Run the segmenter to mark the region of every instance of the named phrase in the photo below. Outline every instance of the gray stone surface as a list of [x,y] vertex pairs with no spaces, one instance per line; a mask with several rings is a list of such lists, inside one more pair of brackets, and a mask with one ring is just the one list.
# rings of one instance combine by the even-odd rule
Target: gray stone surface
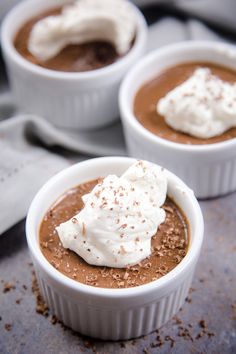
[[[63,328],[60,324],[51,325],[51,316],[46,318],[36,313],[35,309],[36,301],[31,289],[32,281],[32,268],[25,238],[24,222],[19,223],[0,238],[0,352],[5,354],[26,353],[48,354],[53,353],[91,353],[95,352],[103,354],[112,353],[132,354],[137,353],[210,353],[236,353],[236,234],[236,193],[221,198],[201,202],[206,227],[204,245],[190,294],[183,308],[174,319],[160,329],[159,334],[155,332],[142,338],[124,342],[105,342],[88,339]],[[10,282],[16,287],[7,293],[3,292],[5,282]],[[205,321],[207,329],[201,338],[196,339],[202,331],[201,320]],[[5,324],[12,324],[11,331],[6,331]],[[20,304],[15,303],[17,299],[21,299]],[[174,340],[172,348],[170,337]]]

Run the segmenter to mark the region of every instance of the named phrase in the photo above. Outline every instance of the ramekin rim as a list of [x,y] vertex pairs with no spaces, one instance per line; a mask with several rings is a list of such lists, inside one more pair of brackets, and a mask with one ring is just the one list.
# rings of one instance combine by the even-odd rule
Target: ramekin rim
[[11,40],[8,36],[8,30],[9,22],[17,13],[22,7],[32,3],[32,0],[25,0],[12,8],[5,17],[1,25],[1,43],[3,51],[7,53],[15,63],[23,69],[42,77],[51,78],[61,80],[89,80],[98,79],[101,77],[114,73],[127,64],[140,50],[140,49],[146,45],[147,33],[147,24],[145,18],[139,8],[132,3],[128,1],[129,5],[133,8],[137,21],[137,30],[136,39],[133,45],[127,54],[115,62],[102,68],[83,72],[71,72],[51,70],[46,68],[44,68],[32,63],[23,57],[15,48]]
[[[178,279],[186,270],[197,257],[200,251],[203,239],[204,231],[204,223],[201,210],[197,200],[194,195],[193,191],[187,187],[185,183],[175,175],[169,171],[165,169],[168,179],[173,179],[177,185],[182,187],[185,195],[189,198],[194,212],[194,216],[198,225],[198,229],[194,231],[198,234],[198,237],[193,237],[193,241],[186,255],[180,263],[175,268],[159,279],[155,281],[142,285],[136,287],[120,289],[115,289],[95,287],[78,282],[62,274],[51,265],[41,252],[39,244],[36,240],[36,235],[32,238],[30,235],[34,233],[34,226],[30,223],[37,208],[37,204],[46,192],[56,182],[65,177],[65,175],[76,170],[80,167],[96,163],[102,160],[107,162],[107,163],[116,161],[119,162],[129,162],[131,163],[137,160],[133,158],[116,156],[110,157],[100,157],[87,160],[77,163],[63,170],[48,180],[37,193],[32,202],[29,209],[26,221],[26,235],[28,246],[31,252],[36,259],[42,269],[59,284],[72,290],[100,297],[113,298],[121,297],[123,298],[142,295],[165,287],[175,279]],[[31,242],[33,238],[35,242]]]
[[168,148],[186,152],[198,153],[202,153],[221,150],[230,148],[236,144],[236,138],[231,139],[216,143],[197,145],[193,145],[174,142],[160,137],[151,132],[147,129],[139,122],[130,108],[127,97],[127,86],[129,85],[136,73],[140,72],[158,57],[170,53],[175,50],[185,50],[190,48],[195,49],[204,48],[216,50],[220,51],[228,49],[235,53],[235,60],[236,58],[236,49],[234,45],[228,43],[203,40],[198,40],[194,41],[183,41],[178,43],[170,44],[155,50],[146,55],[137,62],[130,70],[122,82],[119,91],[119,104],[121,115],[121,120],[126,121],[131,125],[135,132],[137,132],[145,138],[156,144],[162,145]]

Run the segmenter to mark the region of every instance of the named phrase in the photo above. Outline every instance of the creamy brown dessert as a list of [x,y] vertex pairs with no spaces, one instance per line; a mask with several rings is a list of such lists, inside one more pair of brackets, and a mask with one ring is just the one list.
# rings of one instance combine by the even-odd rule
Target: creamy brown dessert
[[173,200],[167,197],[163,207],[166,213],[165,221],[160,225],[156,234],[152,238],[152,252],[150,256],[135,266],[131,266],[126,268],[118,268],[94,266],[87,263],[79,256],[70,250],[63,248],[55,228],[60,224],[71,218],[83,208],[82,196],[90,192],[98,182],[98,179],[82,184],[70,190],[61,197],[50,209],[44,217],[40,228],[39,235],[41,251],[47,260],[59,271],[70,278],[88,285],[106,288],[125,288],[132,287],[148,283],[161,277],[173,269],[185,256],[188,248],[189,240],[189,230],[187,221],[183,213]]
[[33,18],[22,26],[16,35],[14,42],[14,45],[17,51],[26,59],[32,63],[51,70],[71,72],[80,72],[93,70],[101,68],[111,64],[118,60],[121,56],[116,51],[115,47],[110,43],[103,41],[93,41],[83,44],[68,45],[60,51],[61,52],[51,59],[45,61],[37,58],[29,51],[28,46],[29,37],[33,27],[38,21],[49,16],[57,15],[61,13],[62,7],[58,7],[58,8],[45,12]]
[[231,139],[236,137],[236,128],[232,128],[220,135],[205,139],[196,137],[183,133],[172,128],[167,124],[163,116],[157,113],[156,105],[159,100],[165,96],[169,92],[187,80],[194,72],[198,68],[206,67],[211,70],[212,74],[229,83],[236,83],[236,72],[227,68],[210,63],[202,62],[192,63],[186,63],[169,68],[165,70],[155,78],[141,87],[137,93],[134,102],[134,113],[139,122],[147,129],[154,134],[160,137],[177,143],[199,145],[216,143]]

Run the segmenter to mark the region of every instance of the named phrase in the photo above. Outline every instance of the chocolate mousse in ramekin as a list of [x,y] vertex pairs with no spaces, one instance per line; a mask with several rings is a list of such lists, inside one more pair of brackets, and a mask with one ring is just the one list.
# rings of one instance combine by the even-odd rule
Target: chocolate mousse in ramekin
[[[21,111],[36,114],[45,118],[55,125],[62,128],[86,130],[102,127],[115,121],[119,117],[118,100],[118,92],[120,83],[126,72],[143,54],[145,50],[147,31],[147,27],[144,17],[135,5],[125,0],[119,2],[112,0],[114,5],[114,12],[112,6],[112,2],[101,0],[102,5],[96,9],[97,2],[93,0],[88,1],[54,0],[43,1],[37,0],[28,0],[22,2],[10,11],[2,23],[1,38],[1,44],[10,82],[16,103]],[[125,21],[126,14],[130,14],[130,22]],[[126,31],[131,36],[127,40]],[[121,8],[118,15],[116,8]]]
[[166,323],[182,306],[189,290],[199,256],[203,238],[203,219],[199,205],[193,193],[178,177],[155,164],[124,157],[106,157],[84,161],[64,170],[49,180],[36,195],[29,209],[26,225],[27,240],[41,292],[50,309],[64,324],[81,333],[93,337],[110,340],[129,339],[149,333]]
[[130,155],[138,158],[147,159],[163,166],[174,172],[188,184],[198,198],[216,197],[236,190],[236,128],[235,124],[236,84],[236,51],[234,46],[225,43],[202,41],[184,42],[164,47],[151,53],[141,60],[128,74],[123,82],[120,92],[119,102],[122,121],[128,150]]

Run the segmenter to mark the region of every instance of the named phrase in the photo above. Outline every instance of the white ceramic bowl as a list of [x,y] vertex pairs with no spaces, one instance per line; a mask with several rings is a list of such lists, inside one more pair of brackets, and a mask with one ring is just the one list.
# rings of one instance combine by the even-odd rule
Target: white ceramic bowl
[[133,163],[134,159],[123,157],[106,157],[84,161],[66,169],[49,180],[38,193],[31,204],[27,217],[26,228],[27,240],[41,291],[49,307],[63,323],[75,330],[92,337],[111,340],[128,339],[146,334],[158,328],[168,321],[179,309],[183,304],[188,292],[199,255],[203,238],[203,219],[199,205],[193,193],[178,177],[167,171],[168,185],[168,195],[175,200],[187,217],[190,228],[190,245],[186,256],[172,271],[158,280],[135,288],[119,289],[112,289],[98,288],[83,284],[69,278],[57,271],[45,258],[41,252],[39,245],[39,229],[43,216],[56,199],[69,189],[79,184],[92,179],[110,174],[120,175]]
[[142,55],[145,50],[147,34],[147,26],[144,17],[135,5],[129,4],[135,14],[137,25],[137,33],[135,42],[133,46],[127,54],[116,62],[103,68],[91,71],[76,73],[72,73],[49,70],[33,64],[20,55],[16,50],[13,44],[14,37],[22,25],[37,14],[39,14],[49,9],[71,2],[71,0],[49,0],[45,1],[37,0],[28,0],[21,3],[10,11],[4,20],[2,25],[1,40],[2,48],[12,89],[17,104],[21,111],[37,114],[46,118],[46,119],[59,127],[74,129],[83,129],[88,130],[106,125],[119,118],[118,97],[119,86],[123,77],[128,70]]
[[236,139],[232,139],[224,142],[206,145],[190,145],[175,143],[161,138],[153,134],[142,126],[135,117],[133,111],[133,104],[134,98],[137,92],[142,85],[157,76],[165,69],[174,65],[187,62],[208,62],[218,64],[236,70],[236,50],[234,46],[225,43],[207,42],[191,42],[190,41],[167,46],[162,49],[156,50],[141,60],[127,75],[122,84],[120,91],[120,110],[128,151],[130,155],[135,157],[149,160],[159,164],[169,169],[181,178],[193,189],[196,196],[200,198],[213,197],[221,195],[236,190]]

